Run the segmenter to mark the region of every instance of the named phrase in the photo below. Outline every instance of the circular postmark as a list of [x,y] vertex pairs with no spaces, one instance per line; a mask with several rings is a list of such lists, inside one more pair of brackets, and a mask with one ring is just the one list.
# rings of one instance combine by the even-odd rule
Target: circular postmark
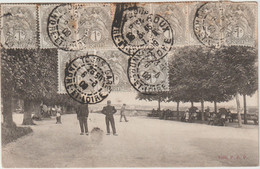
[[238,4],[231,3],[227,2],[210,2],[204,4],[199,8],[197,9],[193,23],[193,27],[194,33],[198,40],[203,44],[209,47],[219,47],[223,45],[246,44],[247,40],[252,38],[252,28],[254,27],[252,19],[253,14],[252,13],[249,6]]
[[153,52],[157,60],[167,55],[171,48],[173,44],[173,32],[171,27],[168,21],[161,16],[156,14],[150,14],[144,7],[140,7],[134,6],[135,7],[130,7],[123,10],[116,11],[115,17],[112,26],[112,38],[115,44],[119,50],[126,54],[131,56],[138,55],[139,50],[142,50],[148,48]]
[[81,50],[86,44],[88,40],[88,34],[86,24],[84,24],[87,19],[87,15],[85,15],[85,11],[84,6],[83,4],[63,4],[54,8],[51,12],[48,18],[47,25],[47,32],[49,37],[53,43],[53,44],[59,48],[67,51],[76,50]]
[[224,15],[225,11],[225,7],[224,3],[214,2],[210,3],[206,3],[201,6],[196,12],[195,17],[193,23],[193,29],[196,36],[199,41],[203,44],[210,47],[218,47],[222,45],[225,41],[226,35],[226,26],[228,26],[228,24],[227,20]]
[[64,82],[67,93],[75,100],[81,103],[92,104],[98,103],[105,99],[111,91],[111,88],[114,81],[114,76],[112,71],[109,65],[105,60],[98,56],[94,55],[87,55],[76,58],[72,61],[65,70],[65,77]]
[[154,56],[146,50],[143,50],[143,55],[136,55],[132,57],[129,59],[128,68],[128,73],[127,71],[129,81],[134,88],[138,91],[144,94],[155,94],[159,92],[166,91],[168,90],[168,65],[166,59],[167,58],[155,59]]

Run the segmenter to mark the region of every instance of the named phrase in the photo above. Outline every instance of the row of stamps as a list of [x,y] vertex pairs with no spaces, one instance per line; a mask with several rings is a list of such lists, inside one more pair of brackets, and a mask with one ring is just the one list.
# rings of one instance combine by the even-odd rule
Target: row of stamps
[[[119,72],[122,77],[118,77],[118,74],[112,70],[116,70],[116,67],[112,67],[104,58],[97,55],[87,53],[76,58],[66,63],[67,65],[63,74],[64,78],[64,86],[60,87],[65,89],[67,94],[75,100],[81,103],[86,104],[95,104],[103,101],[109,94],[113,90],[121,84],[125,84],[127,91],[131,91],[133,88],[139,92],[145,94],[156,94],[159,92],[168,90],[168,67],[167,62],[165,58],[158,60],[153,60],[144,57],[136,56],[129,58],[129,64],[127,68],[127,75],[123,72]],[[127,77],[129,81],[132,86],[127,86],[129,83],[123,79]]]
[[[129,58],[117,50],[108,50],[104,51],[100,50],[84,51],[68,51],[58,50],[58,94],[67,94],[66,86],[64,80],[66,77],[66,73],[64,70],[73,62],[78,58],[87,56],[89,57],[93,56],[102,58],[105,63],[109,66],[113,75],[113,82],[111,85],[111,90],[117,92],[132,92],[137,91],[143,93],[149,93],[161,91],[169,91],[168,80],[168,62],[167,57],[157,60],[152,59],[147,53],[144,58],[139,55]],[[90,82],[89,78],[85,83]],[[75,84],[79,84],[80,83],[75,82]],[[99,65],[102,70],[102,66]]]
[[19,48],[30,49],[39,48],[43,49],[52,48],[58,48],[58,93],[62,94],[66,93],[79,103],[95,104],[104,100],[111,91],[131,91],[135,90],[143,94],[156,94],[169,90],[168,79],[168,57],[173,57],[174,47],[190,45],[203,45],[216,48],[227,45],[241,45],[256,46],[256,18],[254,18],[256,10],[255,3],[247,3],[217,2],[194,2],[192,3],[122,3],[114,4],[108,3],[100,4],[25,4],[21,5],[11,4],[1,5],[1,43],[4,48]]
[[1,43],[4,48],[56,48],[67,51],[83,50],[88,49],[110,49],[116,47],[123,52],[132,55],[140,49],[155,47],[165,48],[165,50],[170,50],[171,43],[176,46],[197,45],[205,45],[211,47],[218,47],[222,45],[235,45],[252,46],[256,45],[257,31],[257,5],[253,2],[248,3],[220,2],[191,2],[187,3],[183,2],[176,3],[147,3],[127,4],[105,3],[79,4],[1,4]]
[[[140,7],[135,4],[125,5],[127,4],[119,4],[116,6],[112,29],[112,37],[114,44],[118,47],[119,57],[111,57],[116,55],[108,52],[110,50],[94,50],[94,54],[90,54],[88,53],[75,58],[66,66],[65,73],[64,87],[69,95],[74,99],[82,103],[95,104],[105,99],[112,90],[120,82],[123,84],[131,84],[132,88],[127,89],[134,89],[143,94],[156,94],[163,91],[168,91],[168,66],[167,57],[165,57],[171,49],[173,44],[173,33],[170,25],[165,19],[158,15],[151,14],[144,7]],[[119,81],[115,81],[114,74],[112,68],[121,75],[116,79]],[[128,69],[125,77],[124,67]],[[107,61],[111,61],[111,67]],[[120,58],[125,58],[125,60],[120,60]],[[105,53],[99,52],[101,51],[105,51]],[[128,81],[125,81],[127,76]],[[123,85],[119,85],[118,86],[123,87]]]
[[64,71],[73,60],[80,57],[88,55],[94,55],[100,57],[105,60],[105,61],[110,67],[113,73],[114,78],[114,82],[111,86],[112,91],[134,91],[134,89],[133,89],[128,81],[127,74],[127,70],[128,60],[127,56],[123,56],[120,51],[116,50],[108,50],[104,51],[100,50],[78,51],[68,51],[58,50],[58,93],[62,94],[66,94],[66,90],[64,82],[65,75],[65,71]]

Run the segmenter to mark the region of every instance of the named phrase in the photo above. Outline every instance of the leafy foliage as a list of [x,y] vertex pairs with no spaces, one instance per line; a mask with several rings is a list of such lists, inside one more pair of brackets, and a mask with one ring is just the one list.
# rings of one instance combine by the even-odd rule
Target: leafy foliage
[[253,94],[257,89],[257,68],[256,64],[257,54],[256,48],[236,46],[226,47],[219,49],[215,49],[198,46],[191,46],[189,47],[179,48],[175,50],[173,54],[169,56],[169,82],[170,88],[169,92],[160,93],[155,96],[143,96],[139,93],[138,97],[139,99],[150,100],[158,100],[159,98],[164,101],[174,101],[178,102],[180,101],[187,102],[210,101],[223,102],[232,99],[237,93],[249,95]]
[[1,53],[2,57],[2,84],[3,98],[9,95],[10,96],[26,100],[37,101],[41,102],[42,100],[45,104],[52,105],[56,104],[63,105],[72,105],[74,101],[66,95],[61,95],[57,94],[58,79],[57,70],[57,49],[43,49],[39,50],[17,49],[2,49]]
[[158,102],[158,99],[161,103],[161,101],[165,101],[167,100],[167,96],[168,92],[158,92],[157,94],[153,94],[147,95],[149,94],[143,94],[139,92],[136,98],[140,100],[152,101],[157,100]]
[[251,47],[237,46],[230,46],[232,47],[227,47],[222,50],[222,51],[218,53],[220,55],[223,60],[223,64],[225,64],[227,73],[225,73],[229,75],[229,82],[232,83],[232,86],[234,90],[243,95],[250,95],[254,94],[257,89],[258,85],[257,68],[257,51],[256,49]]

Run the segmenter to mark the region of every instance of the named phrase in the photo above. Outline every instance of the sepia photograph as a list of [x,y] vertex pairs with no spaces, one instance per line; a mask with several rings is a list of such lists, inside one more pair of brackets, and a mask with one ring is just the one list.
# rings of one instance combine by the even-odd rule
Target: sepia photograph
[[1,168],[97,168],[112,167],[136,168],[169,167],[173,168],[196,167],[259,167],[259,138],[258,41],[258,1],[175,1],[163,2],[97,2],[13,3],[0,3],[0,35],[1,127]]

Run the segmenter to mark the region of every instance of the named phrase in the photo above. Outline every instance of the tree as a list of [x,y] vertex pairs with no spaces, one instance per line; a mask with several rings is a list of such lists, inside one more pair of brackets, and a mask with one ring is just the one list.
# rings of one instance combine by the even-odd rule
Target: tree
[[[202,114],[204,111],[204,101],[214,102],[215,112],[217,112],[217,102],[223,102],[228,101],[241,93],[244,97],[244,110],[246,114],[246,95],[252,95],[257,89],[257,67],[256,65],[257,53],[256,49],[251,47],[231,46],[218,49],[214,49],[197,46],[191,46],[189,47],[174,49],[174,54],[169,55],[169,79],[170,91],[165,93],[164,98],[169,101],[176,101],[178,104],[180,101],[187,102],[201,102]],[[240,112],[238,109],[238,118],[241,119]],[[242,122],[239,119],[239,124]],[[160,98],[153,98],[158,100]],[[245,117],[245,124],[246,122],[246,116]]]
[[13,123],[12,111],[11,106],[12,108],[12,99],[16,94],[15,90],[15,86],[16,86],[14,82],[16,81],[15,76],[16,72],[12,70],[16,70],[17,66],[18,65],[12,64],[15,61],[11,62],[11,60],[6,53],[7,51],[2,48],[1,49],[1,93],[2,94],[1,96],[3,103],[3,124],[6,126],[11,127],[15,125],[14,121]]
[[177,120],[179,120],[179,108],[180,102],[184,100],[185,96],[184,89],[182,89],[182,86],[179,86],[172,84],[177,81],[172,81],[171,79],[170,88],[168,92],[164,92],[167,94],[167,100],[165,101],[170,102],[176,102],[177,104],[176,108],[177,114]]
[[[28,49],[2,49],[2,60],[5,66],[9,68],[9,72],[5,71],[4,74],[5,78],[2,82],[3,88],[1,89],[6,90],[14,97],[20,98],[24,100],[24,116],[23,125],[29,125],[34,124],[31,118],[32,111],[40,112],[39,108],[41,101],[45,99],[51,98],[54,92],[55,87],[53,82],[57,80],[57,68],[53,65],[57,65],[57,50],[51,49],[36,50]],[[8,100],[8,96],[4,95],[2,100]],[[11,74],[10,78],[6,78],[7,74]],[[5,103],[4,107],[6,106],[9,107]],[[9,90],[12,89],[12,91]]]
[[10,106],[12,97],[19,98],[24,100],[24,116],[23,125],[29,125],[34,124],[31,117],[32,112],[40,113],[40,105],[42,102],[49,105],[54,105],[71,106],[75,105],[75,101],[65,94],[63,95],[57,94],[58,79],[57,68],[57,49],[6,49],[2,48],[1,50],[2,60],[1,64],[2,68],[2,95],[4,111],[3,113],[5,122],[12,123],[12,114]]
[[158,110],[161,110],[161,105],[160,105],[162,101],[166,101],[167,99],[167,92],[159,92],[156,94],[143,94],[139,92],[138,93],[136,97],[136,99],[150,101],[158,101]]
[[[204,101],[214,101],[216,110],[216,103],[219,102],[226,101],[231,99],[234,91],[231,88],[230,84],[222,80],[222,71],[226,69],[223,67],[221,58],[216,55],[216,51],[214,49],[198,46],[193,46],[189,47],[181,48],[175,50],[174,55],[170,57],[169,61],[170,71],[169,70],[170,87],[173,89],[181,90],[177,95],[181,101],[188,102],[186,101],[195,102],[201,102],[202,120],[204,120]],[[176,100],[174,97],[172,100]],[[178,93],[176,90],[175,93]]]
[[[238,118],[241,119],[240,110],[239,112],[240,104],[238,98],[238,94],[239,94],[243,95],[244,101],[244,121],[245,125],[247,122],[246,113],[246,95],[250,95],[254,94],[258,87],[257,78],[257,63],[256,65],[257,57],[257,52],[256,48],[252,47],[242,46],[229,46],[231,47],[226,47],[222,49],[219,53],[220,56],[223,60],[223,64],[224,64],[228,67],[229,75],[230,75],[229,80],[231,84],[232,82],[232,88],[237,91],[236,92],[236,97],[238,110]],[[241,120],[239,120],[239,126],[241,126]]]

